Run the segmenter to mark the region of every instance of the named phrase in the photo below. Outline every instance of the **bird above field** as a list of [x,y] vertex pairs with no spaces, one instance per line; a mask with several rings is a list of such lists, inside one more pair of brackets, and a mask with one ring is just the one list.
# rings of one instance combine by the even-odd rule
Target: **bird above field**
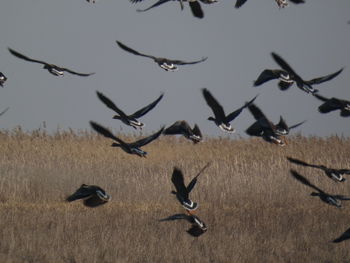
[[285,60],[275,53],[270,53],[275,61],[283,70],[277,69],[266,69],[259,75],[258,79],[254,82],[254,86],[259,86],[268,81],[275,79],[279,79],[278,87],[283,91],[289,89],[296,82],[297,87],[306,92],[314,94],[319,91],[311,86],[316,85],[331,80],[340,74],[343,70],[343,68],[331,74],[317,78],[312,79],[307,81],[303,80],[291,67]]
[[219,103],[213,96],[208,89],[204,88],[203,87],[202,92],[204,97],[208,105],[212,110],[214,114],[215,117],[209,117],[208,120],[212,121],[222,130],[226,132],[232,133],[236,130],[231,126],[230,122],[234,120],[243,110],[244,109],[254,102],[257,96],[256,96],[250,101],[246,103],[241,107],[233,112],[227,115],[225,113],[223,108]]
[[66,199],[69,202],[76,201],[74,200],[84,199],[84,205],[88,206],[89,207],[94,207],[102,205],[108,202],[111,198],[101,187],[94,185],[90,185],[82,184],[79,189],[78,189],[71,195]]
[[[275,1],[277,4],[279,8],[283,8],[288,6],[288,1],[286,0],[275,0]],[[241,7],[247,0],[237,0],[235,6],[237,8]],[[301,4],[306,2],[303,0],[288,0],[291,2],[295,4]]]
[[63,76],[65,71],[66,72],[80,76],[89,76],[94,74],[96,73],[79,73],[71,70],[67,68],[60,67],[56,65],[47,63],[46,62],[34,59],[32,59],[10,48],[8,48],[8,49],[10,53],[18,58],[31,62],[42,64],[44,65],[43,68],[47,70],[52,74],[56,76]]
[[0,74],[0,85],[2,88],[5,82],[6,82],[7,78],[1,71]]
[[130,154],[134,154],[139,156],[140,157],[146,157],[147,153],[140,148],[141,147],[151,142],[156,139],[160,136],[164,129],[164,127],[163,127],[157,132],[149,136],[136,141],[132,143],[127,143],[113,135],[109,130],[102,126],[90,120],[90,124],[94,130],[104,136],[113,140],[117,142],[118,143],[114,143],[110,146],[115,147],[119,147],[126,152]]
[[157,63],[160,67],[166,71],[174,71],[178,69],[179,68],[175,65],[181,65],[196,64],[204,61],[208,58],[206,57],[196,61],[187,62],[179,60],[173,60],[161,57],[157,57],[150,55],[146,55],[128,47],[122,43],[118,41],[116,41],[119,47],[126,51],[135,55],[146,57],[153,59],[155,63]]
[[294,158],[288,157],[286,158],[291,162],[302,166],[315,168],[323,170],[327,177],[331,178],[332,179],[337,182],[344,182],[346,179],[342,176],[345,175],[350,175],[350,169],[339,169],[329,168],[323,165],[321,165],[309,164],[305,162]]
[[191,223],[191,228],[187,230],[187,233],[191,235],[191,236],[198,237],[206,232],[207,230],[206,224],[197,216],[189,213],[187,214],[176,214],[160,220],[158,220],[162,222],[165,221],[170,221],[179,220],[183,219]]
[[155,107],[158,103],[163,97],[163,93],[154,101],[148,105],[144,107],[130,115],[127,115],[121,110],[108,98],[105,95],[98,91],[96,91],[98,97],[106,106],[114,111],[119,115],[113,115],[113,119],[117,119],[120,120],[127,125],[131,126],[135,129],[139,128],[142,129],[145,125],[138,120],[136,119],[143,116]]
[[175,195],[182,206],[188,211],[192,211],[198,208],[198,204],[189,199],[189,195],[192,190],[196,184],[198,176],[209,166],[209,163],[202,168],[199,172],[190,182],[187,186],[185,186],[184,181],[184,177],[182,171],[176,167],[174,167],[174,168],[171,180],[174,185],[176,189],[176,191],[172,191],[171,193]]
[[193,143],[197,143],[201,141],[203,137],[201,132],[197,124],[195,124],[193,130],[190,126],[186,121],[182,120],[183,121],[177,121],[169,127],[164,130],[163,133],[165,135],[182,135],[188,139],[193,141]]
[[321,199],[320,200],[330,205],[337,206],[335,207],[340,208],[342,207],[341,202],[341,200],[350,200],[350,197],[348,197],[341,195],[332,195],[325,192],[311,183],[304,177],[298,173],[294,170],[291,170],[291,173],[294,178],[303,184],[317,191],[318,192],[313,192],[312,191],[311,196],[317,196]]
[[322,96],[318,94],[314,94],[315,97],[324,102],[322,105],[320,105],[318,109],[320,113],[328,113],[332,111],[339,110],[340,110],[340,116],[345,117],[349,117],[350,115],[350,101],[346,100],[338,99],[333,97],[329,99]]
[[348,229],[339,237],[332,241],[334,243],[339,243],[346,240],[350,239],[350,228]]

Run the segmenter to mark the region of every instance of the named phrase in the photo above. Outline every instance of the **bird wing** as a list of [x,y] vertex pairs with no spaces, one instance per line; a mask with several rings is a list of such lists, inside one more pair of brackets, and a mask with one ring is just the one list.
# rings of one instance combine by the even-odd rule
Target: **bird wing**
[[303,184],[308,186],[314,189],[320,193],[326,193],[323,191],[319,188],[312,184],[311,182],[301,175],[294,170],[292,170],[290,171],[293,177]]
[[175,187],[177,193],[187,199],[188,197],[188,192],[186,187],[184,183],[184,179],[182,171],[179,168],[175,167],[174,168],[172,175],[171,180]]
[[322,168],[320,165],[317,165],[309,164],[305,162],[291,157],[287,157],[288,160],[293,163],[296,164],[303,166],[317,168],[323,169]]
[[197,17],[198,18],[202,18],[204,17],[204,13],[199,2],[197,1],[189,1],[189,5],[191,9],[193,16]]
[[0,116],[1,116],[9,110],[9,107],[6,108],[6,109],[1,112],[0,111]]
[[333,73],[328,75],[317,78],[311,79],[313,80],[305,81],[305,82],[310,85],[319,84],[330,80],[334,78],[340,74],[343,70],[345,68],[342,68],[336,72]]
[[126,114],[121,110],[108,98],[102,93],[98,91],[96,91],[96,93],[98,97],[106,106],[114,111],[119,114],[122,118],[126,119],[128,118]]
[[90,120],[90,124],[94,130],[105,137],[109,138],[120,143],[122,145],[126,147],[128,147],[128,144],[127,144],[123,141],[115,136],[106,128],[102,126],[95,122],[91,121]]
[[242,6],[247,0],[237,0],[235,6],[235,8],[238,8]]
[[320,95],[321,94],[315,93],[313,93],[313,96],[324,102],[327,102],[329,99],[325,97]]
[[292,68],[283,58],[276,54],[277,53],[272,52],[271,54],[276,63],[284,70],[287,71],[289,75],[293,75],[293,76],[296,80],[300,82],[305,82],[302,79]]
[[338,243],[344,241],[348,239],[350,239],[350,228],[348,229],[339,237],[332,241],[335,243]]
[[172,1],[170,0],[160,0],[151,6],[145,9],[137,9],[138,12],[144,12],[149,10],[153,8],[161,5],[167,2]]
[[318,110],[322,113],[327,113],[341,108],[341,104],[340,100],[335,98],[330,98],[332,99],[328,99],[326,102],[319,106]]
[[206,232],[207,231],[203,229],[197,225],[192,225],[190,229],[187,230],[187,234],[188,232],[191,236],[198,237]]
[[90,196],[95,193],[95,190],[91,188],[86,185],[82,185],[79,189],[75,190],[77,191],[65,199],[69,202],[75,201],[76,200],[85,198]]
[[176,122],[164,130],[163,134],[169,135],[184,134],[190,134],[191,129],[189,125],[186,121],[176,121]]
[[199,127],[197,124],[195,124],[193,130],[192,128],[192,133],[197,136],[201,138],[203,137]]
[[208,105],[212,110],[215,116],[215,117],[218,121],[223,120],[221,121],[225,120],[226,116],[223,108],[218,102],[206,88],[204,88],[203,90],[202,88],[203,95]]
[[338,169],[338,172],[342,174],[350,174],[350,170],[348,169]]
[[303,121],[298,123],[288,127],[290,128],[288,129],[292,129],[296,128],[306,122],[306,120]]
[[278,128],[284,129],[288,131],[289,131],[289,128],[287,124],[283,118],[284,117],[280,116],[280,120],[278,124],[275,126]]
[[126,51],[135,55],[146,57],[148,57],[153,59],[157,58],[156,57],[149,55],[144,54],[137,51],[128,47],[119,41],[116,41],[116,42],[120,48],[121,48]]
[[82,76],[89,76],[95,74],[94,72],[92,73],[79,73],[74,71],[67,68],[59,68],[63,71],[65,71],[75,75]]
[[229,122],[230,122],[236,118],[242,111],[242,110],[252,104],[257,97],[258,95],[253,98],[253,99],[248,102],[247,102],[241,107],[235,111],[226,116],[226,121]]
[[47,65],[49,64],[47,63],[46,62],[34,59],[28,57],[10,48],[8,48],[9,52],[13,55],[21,59],[28,61],[42,64]]
[[279,81],[278,84],[279,89],[283,91],[284,91],[288,89],[293,85],[294,81],[292,82]]
[[170,63],[178,65],[180,65],[195,64],[200,63],[208,59],[206,58],[208,57],[204,57],[199,60],[193,61],[188,62],[180,60],[175,60],[167,59],[167,62]]
[[254,86],[258,86],[261,85],[266,82],[274,79],[278,79],[280,76],[280,74],[281,72],[285,74],[285,75],[289,74],[287,72],[280,70],[265,69],[258,77],[257,80],[254,81]]
[[188,220],[188,218],[189,216],[185,214],[174,214],[174,215],[158,220],[162,222],[165,221],[171,221],[175,220],[184,219]]
[[199,172],[191,181],[186,188],[187,188],[187,192],[190,193],[194,187],[197,182],[197,179],[200,174],[211,164],[209,163],[207,163]]
[[147,137],[141,139],[135,142],[129,144],[130,147],[138,147],[138,148],[143,146],[149,143],[158,138],[163,131],[164,129],[164,127],[162,127],[159,131]]
[[259,123],[262,129],[267,129],[265,128],[273,130],[272,124],[271,123],[264,114],[259,107],[258,107],[253,103],[249,105],[248,108],[254,117]]
[[255,122],[251,125],[251,126],[246,129],[246,133],[251,136],[261,136],[263,134],[263,130],[259,122],[257,121]]
[[331,195],[335,198],[341,200],[350,200],[350,197],[349,196],[339,195]]
[[155,107],[162,98],[163,98],[164,94],[162,93],[155,101],[148,105],[137,111],[128,117],[131,118],[138,118],[144,115]]
[[295,4],[301,4],[306,2],[303,0],[288,0],[291,2]]

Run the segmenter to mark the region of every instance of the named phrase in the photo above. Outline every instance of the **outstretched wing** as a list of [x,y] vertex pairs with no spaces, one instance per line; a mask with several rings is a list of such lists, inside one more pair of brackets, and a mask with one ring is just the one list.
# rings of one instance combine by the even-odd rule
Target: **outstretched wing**
[[191,235],[191,236],[198,237],[206,232],[206,229],[204,229],[200,227],[197,225],[192,225],[190,229],[187,230],[187,233]]
[[303,121],[291,126],[289,126],[289,129],[293,129],[296,128],[306,122],[306,120]]
[[8,48],[9,52],[13,55],[21,59],[31,62],[39,63],[42,64],[46,65],[49,63],[46,63],[46,62],[34,59],[28,57],[10,48]]
[[341,104],[340,100],[335,98],[330,98],[332,99],[329,99],[324,103],[318,107],[319,112],[323,113],[327,113],[341,108]]
[[235,8],[238,8],[242,6],[247,0],[237,0],[235,6]]
[[251,125],[251,126],[246,129],[246,133],[251,136],[262,136],[263,132],[263,130],[259,122],[257,121],[255,122]]
[[167,62],[170,63],[178,65],[180,65],[195,64],[200,63],[208,59],[206,58],[208,57],[204,57],[199,60],[188,62],[180,60],[175,60],[167,59]]
[[61,70],[68,72],[75,75],[82,76],[89,76],[94,74],[96,73],[79,73],[74,71],[67,68],[61,68]]
[[254,81],[254,86],[258,86],[261,85],[266,82],[274,79],[278,79],[280,77],[280,73],[282,73],[286,75],[288,75],[288,73],[284,71],[280,70],[265,69],[258,77],[257,80]]
[[138,148],[143,146],[149,143],[158,138],[163,131],[164,129],[164,127],[163,126],[160,130],[152,135],[149,136],[145,138],[143,138],[133,143],[128,144],[132,147],[138,147]]
[[324,193],[324,191],[323,191],[319,188],[314,185],[308,180],[304,177],[295,171],[296,170],[292,170],[290,171],[293,177],[303,184],[308,186],[314,189],[320,193]]
[[168,135],[186,134],[190,134],[191,129],[189,125],[186,121],[176,121],[176,122],[164,130],[163,134]]
[[329,99],[325,97],[320,95],[321,94],[315,93],[313,93],[313,96],[324,102],[327,102]]
[[294,75],[293,76],[297,81],[302,82],[304,81],[302,79],[292,68],[283,58],[276,54],[277,53],[272,52],[271,54],[276,63],[284,70],[288,72],[290,75]]
[[337,243],[350,239],[350,228],[348,229],[339,237],[332,241],[335,243]]
[[199,127],[197,124],[195,124],[193,129],[192,130],[193,134],[201,138],[203,137]]
[[171,179],[171,180],[175,187],[177,193],[181,196],[188,198],[188,192],[186,187],[184,183],[184,179],[182,171],[179,168],[175,167],[174,168],[173,173]]
[[306,2],[303,0],[288,0],[291,2],[295,4],[301,4]]
[[125,45],[119,41],[116,41],[116,42],[120,48],[121,48],[126,51],[135,55],[146,57],[148,57],[154,59],[156,58],[153,56],[144,54],[137,51]]
[[79,189],[75,190],[77,191],[65,199],[69,202],[71,202],[80,199],[86,198],[94,194],[96,190],[92,189],[86,185],[82,185]]
[[160,0],[151,6],[145,9],[137,9],[138,12],[144,12],[149,10],[153,8],[161,5],[167,2],[172,1],[170,0]]
[[6,108],[6,109],[1,112],[0,111],[0,116],[1,116],[9,110],[9,107]]
[[272,125],[265,115],[264,114],[259,107],[258,107],[253,103],[249,105],[248,108],[254,117],[258,122],[261,127],[262,128],[266,129],[270,129],[273,130]]
[[98,91],[96,91],[96,93],[98,97],[107,107],[111,109],[117,113],[123,118],[127,119],[127,115],[121,110],[108,98],[102,93]]
[[159,220],[160,222],[167,221],[171,221],[175,220],[184,219],[188,220],[188,218],[189,216],[185,214],[175,214],[173,215]]
[[214,114],[216,119],[219,121],[221,120],[221,121],[225,120],[226,117],[223,108],[218,102],[212,95],[209,91],[208,89],[204,88],[202,91],[204,97],[208,105],[212,110]]
[[199,172],[191,181],[188,185],[187,188],[187,192],[190,193],[194,187],[197,182],[197,179],[200,174],[211,164],[209,163],[207,163]]
[[243,110],[245,108],[252,104],[258,95],[253,98],[253,99],[248,102],[247,102],[241,107],[235,111],[226,116],[226,121],[229,122],[230,122],[236,118]]
[[349,196],[339,195],[331,195],[335,198],[341,200],[350,200],[350,197]]
[[288,160],[293,163],[296,164],[303,166],[317,168],[321,168],[321,166],[317,165],[309,164],[305,162],[291,157],[287,157]]
[[137,111],[128,117],[131,118],[139,118],[144,115],[155,107],[162,98],[163,98],[164,94],[162,93],[155,101],[141,109]]
[[189,5],[191,9],[193,16],[197,17],[198,18],[202,18],[204,17],[204,13],[199,2],[197,1],[189,1]]
[[294,81],[291,82],[279,81],[278,84],[279,89],[282,91],[284,91],[288,89],[293,85]]
[[310,85],[318,84],[331,80],[337,76],[342,72],[344,68],[341,68],[340,70],[334,73],[324,76],[317,78],[311,79],[313,80],[305,81],[305,82]]
[[106,137],[118,142],[123,145],[127,147],[128,145],[123,141],[115,136],[106,128],[102,126],[95,122],[91,121],[90,120],[90,124],[94,130],[105,137]]

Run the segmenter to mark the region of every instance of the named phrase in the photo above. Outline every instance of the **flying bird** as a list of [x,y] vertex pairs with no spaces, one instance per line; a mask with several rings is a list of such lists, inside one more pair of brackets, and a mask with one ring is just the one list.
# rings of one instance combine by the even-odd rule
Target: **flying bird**
[[116,112],[118,114],[113,116],[113,119],[117,119],[120,120],[127,125],[131,126],[135,129],[139,128],[142,129],[145,125],[138,120],[137,119],[143,116],[155,107],[158,103],[163,97],[163,93],[154,101],[148,105],[144,107],[130,115],[127,115],[120,109],[108,98],[105,95],[98,91],[96,91],[98,98],[109,108]]
[[334,243],[339,243],[346,240],[350,239],[350,228],[348,229],[339,237],[332,241]]
[[7,78],[1,71],[0,74],[0,85],[2,88],[5,82],[6,82]]
[[340,99],[336,98],[333,97],[329,99],[322,96],[318,94],[314,94],[315,97],[324,102],[322,105],[320,105],[318,109],[320,113],[328,113],[332,111],[339,110],[340,110],[340,116],[345,117],[349,117],[350,115],[350,101]]
[[[277,4],[279,8],[283,8],[288,6],[288,1],[286,0],[275,0],[275,1]],[[238,8],[242,6],[247,0],[237,0],[235,6],[235,8]],[[303,0],[288,0],[291,2],[295,4],[299,4],[304,3],[306,2]]]
[[111,198],[101,187],[94,185],[90,185],[82,184],[79,189],[78,189],[71,195],[66,199],[69,203],[70,202],[81,199],[85,200],[84,201],[84,205],[88,206],[89,207],[96,207],[104,204],[108,202]]
[[342,176],[345,175],[350,175],[350,169],[339,169],[329,168],[323,165],[321,165],[309,164],[305,162],[291,157],[287,157],[288,160],[293,163],[298,165],[320,169],[326,174],[326,176],[332,179],[337,182],[344,182],[346,179]]
[[183,121],[177,121],[169,127],[164,130],[163,133],[165,135],[182,135],[186,138],[193,141],[193,143],[197,143],[201,141],[203,137],[201,132],[197,124],[194,125],[193,130],[190,126],[186,121],[182,120]]
[[127,143],[113,135],[109,130],[93,121],[90,121],[90,124],[94,130],[105,137],[109,138],[115,141],[112,145],[112,147],[119,147],[126,152],[130,154],[134,154],[139,156],[140,157],[146,157],[147,153],[140,148],[156,139],[160,136],[164,129],[164,127],[163,127],[157,132],[147,137],[141,139],[132,143]]
[[173,60],[161,57],[157,57],[150,55],[146,55],[128,47],[122,43],[118,41],[116,41],[119,47],[126,51],[135,55],[146,57],[153,59],[155,63],[156,63],[162,68],[166,71],[174,71],[178,69],[179,68],[175,65],[179,65],[196,64],[204,61],[208,58],[206,57],[196,61],[187,62],[179,60]]
[[234,120],[243,110],[244,109],[253,103],[257,96],[256,96],[250,101],[246,103],[241,107],[233,112],[227,115],[225,113],[223,108],[219,103],[213,96],[208,89],[204,88],[203,87],[202,92],[204,97],[208,105],[212,110],[214,114],[215,117],[209,117],[208,120],[212,121],[222,130],[226,132],[232,133],[236,130],[231,126],[230,122]]
[[30,58],[10,48],[8,48],[9,52],[13,55],[21,59],[31,62],[42,64],[44,65],[43,68],[47,70],[52,74],[56,76],[63,76],[65,71],[66,72],[80,76],[89,76],[96,73],[79,73],[74,71],[67,68],[60,67],[56,65],[47,63],[47,62],[42,61]]
[[1,112],[0,111],[0,116],[1,116],[8,111],[9,107],[6,108],[6,109]]
[[340,208],[342,207],[341,202],[341,200],[350,200],[350,197],[348,197],[341,195],[332,195],[325,192],[311,183],[304,177],[298,173],[294,170],[291,170],[291,173],[294,178],[303,184],[317,191],[318,192],[312,192],[311,195],[313,196],[317,196],[321,199],[320,200],[330,205],[337,206],[335,207]]

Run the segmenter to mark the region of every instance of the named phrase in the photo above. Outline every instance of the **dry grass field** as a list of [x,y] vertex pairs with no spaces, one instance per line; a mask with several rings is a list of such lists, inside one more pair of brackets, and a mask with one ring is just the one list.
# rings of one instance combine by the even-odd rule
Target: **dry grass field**
[[[341,209],[323,203],[316,197],[309,196],[312,190],[294,179],[288,171],[292,168],[329,193],[350,194],[349,182],[337,183],[324,176],[320,170],[297,166],[288,162],[285,156],[290,156],[312,163],[322,164],[336,168],[350,168],[350,139],[337,137],[323,138],[290,137],[286,147],[279,147],[257,139],[232,140],[225,138],[208,139],[197,145],[176,137],[163,137],[143,148],[149,153],[147,159],[129,155],[119,149],[110,147],[111,141],[93,133],[60,132],[54,135],[47,135],[43,132],[25,133],[19,130],[0,133],[0,262],[6,263],[29,262],[37,263],[46,262],[58,263],[123,262],[202,262],[299,262],[350,262],[350,241],[335,244],[330,242],[350,227],[350,201]],[[193,200],[200,204],[196,214],[208,225],[208,231],[197,239],[185,233],[189,226],[186,221],[158,222],[158,220],[184,211],[170,191],[174,189],[170,179],[174,165],[181,168],[187,183],[207,162],[211,162],[210,166],[201,176],[191,195]],[[64,199],[76,190],[82,183],[99,185],[112,196],[112,200],[99,208],[86,208],[80,201],[68,203]]]

